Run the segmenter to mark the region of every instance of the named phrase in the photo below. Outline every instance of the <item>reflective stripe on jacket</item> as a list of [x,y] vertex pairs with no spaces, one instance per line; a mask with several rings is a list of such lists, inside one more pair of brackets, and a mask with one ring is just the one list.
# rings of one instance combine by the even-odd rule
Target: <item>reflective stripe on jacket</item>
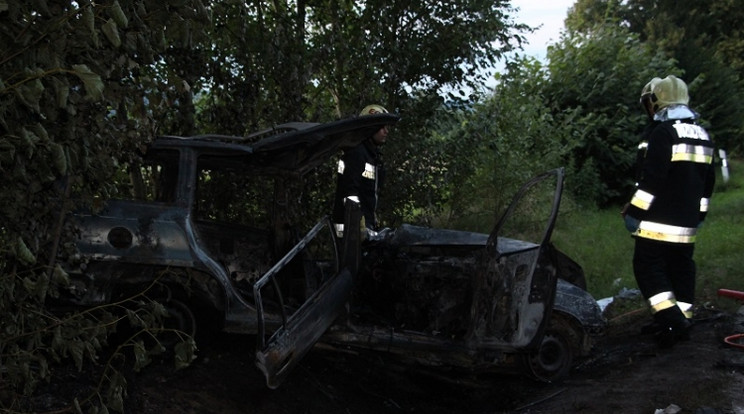
[[[377,205],[378,191],[383,174],[379,149],[368,139],[361,144],[346,151],[338,163],[337,174],[337,186],[332,216],[333,223],[339,225],[343,224],[344,216],[344,206],[346,198],[350,198],[360,203],[360,207],[366,227],[374,229],[377,225],[375,214]],[[342,236],[344,230],[339,230],[340,226],[336,226],[337,235]]]
[[639,145],[641,152],[637,188],[631,198],[627,214],[639,220],[639,227],[633,236],[673,243],[694,243],[697,228],[707,213],[715,179],[715,173],[712,166],[714,146],[704,128],[696,124],[690,119],[653,122],[646,135],[647,145]]

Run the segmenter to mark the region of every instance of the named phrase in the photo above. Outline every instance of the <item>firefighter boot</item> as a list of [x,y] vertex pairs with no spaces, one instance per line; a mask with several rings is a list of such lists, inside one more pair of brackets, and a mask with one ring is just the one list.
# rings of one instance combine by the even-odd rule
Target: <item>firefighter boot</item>
[[654,316],[655,320],[661,328],[654,334],[654,338],[657,344],[660,348],[672,348],[678,341],[689,340],[689,332],[692,324],[677,307],[673,307],[657,312]]

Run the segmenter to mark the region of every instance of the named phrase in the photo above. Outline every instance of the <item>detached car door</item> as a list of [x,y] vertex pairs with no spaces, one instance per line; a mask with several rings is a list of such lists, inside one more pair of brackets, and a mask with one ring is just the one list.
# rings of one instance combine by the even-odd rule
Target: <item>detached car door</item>
[[[348,224],[354,222],[358,223],[361,218],[361,212],[357,204],[349,203],[347,210],[346,230],[342,249],[335,249],[343,253],[333,265],[336,270],[316,288],[312,291],[306,301],[297,309],[286,304],[276,276],[297,257],[307,260],[309,248],[324,233],[333,237],[334,232],[330,221],[326,218],[322,220],[286,255],[254,285],[254,297],[257,308],[258,324],[256,359],[256,365],[264,374],[268,388],[276,389],[325,332],[344,311],[352,291],[358,267],[360,253],[360,232],[359,225],[353,226]],[[269,334],[266,328],[267,323],[266,300],[264,293],[271,288],[274,300],[279,302],[281,321],[277,329]],[[316,265],[308,263],[309,268]]]
[[[357,203],[347,203],[345,222],[345,236],[340,241],[336,239],[329,218],[323,218],[280,260],[254,284],[254,298],[257,310],[258,326],[256,357],[256,365],[264,373],[268,388],[277,388],[291,371],[344,311],[352,292],[359,265],[361,236],[360,227],[361,211]],[[279,166],[303,173],[324,162],[340,149],[358,144],[385,125],[396,123],[399,117],[389,114],[380,114],[349,119],[311,127],[295,132],[266,139],[253,146],[255,153],[266,159],[266,164],[274,168]],[[279,275],[283,272],[293,272],[302,271],[306,277],[306,299],[302,304],[288,303],[283,293]]]
[[550,315],[555,296],[557,278],[555,270],[546,263],[541,263],[541,250],[546,248],[551,236],[558,212],[563,188],[564,169],[556,169],[533,178],[519,190],[489,236],[484,259],[476,271],[473,301],[471,309],[471,324],[468,335],[470,343],[480,348],[515,350],[534,348],[539,345]]

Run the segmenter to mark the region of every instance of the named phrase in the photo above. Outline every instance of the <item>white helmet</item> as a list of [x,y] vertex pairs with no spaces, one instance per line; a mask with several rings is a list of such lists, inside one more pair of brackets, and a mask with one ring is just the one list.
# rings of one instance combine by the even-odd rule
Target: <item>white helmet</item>
[[360,113],[360,116],[377,114],[382,113],[388,113],[388,111],[383,107],[379,105],[375,104],[365,106]]
[[641,103],[648,99],[654,112],[657,112],[663,108],[675,104],[680,104],[687,105],[689,101],[688,89],[686,83],[672,74],[663,79],[654,78],[644,86],[641,95]]

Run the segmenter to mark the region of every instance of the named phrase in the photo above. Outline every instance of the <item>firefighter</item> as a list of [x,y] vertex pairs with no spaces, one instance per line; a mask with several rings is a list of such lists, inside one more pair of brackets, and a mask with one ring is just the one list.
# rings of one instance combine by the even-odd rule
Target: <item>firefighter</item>
[[666,348],[673,346],[677,341],[688,339],[692,323],[696,270],[693,254],[696,234],[706,215],[714,186],[715,174],[712,162],[714,146],[707,132],[696,121],[699,115],[688,107],[689,96],[686,83],[670,74],[665,79],[653,78],[642,90],[640,101],[650,119],[650,123],[643,134],[643,142],[639,147],[642,151],[635,192],[621,213],[627,228],[635,239],[633,266],[635,279],[653,315],[653,324],[645,328],[645,332],[653,332],[659,346]]
[[[366,233],[362,235],[368,239],[378,238],[376,211],[378,195],[384,176],[384,171],[380,148],[386,142],[389,131],[389,126],[385,125],[357,146],[345,151],[338,164],[336,192],[332,216],[336,237],[343,237],[344,227],[344,202],[349,199],[359,203],[362,214],[363,225]],[[361,111],[360,116],[389,112],[379,105],[368,105]]]

